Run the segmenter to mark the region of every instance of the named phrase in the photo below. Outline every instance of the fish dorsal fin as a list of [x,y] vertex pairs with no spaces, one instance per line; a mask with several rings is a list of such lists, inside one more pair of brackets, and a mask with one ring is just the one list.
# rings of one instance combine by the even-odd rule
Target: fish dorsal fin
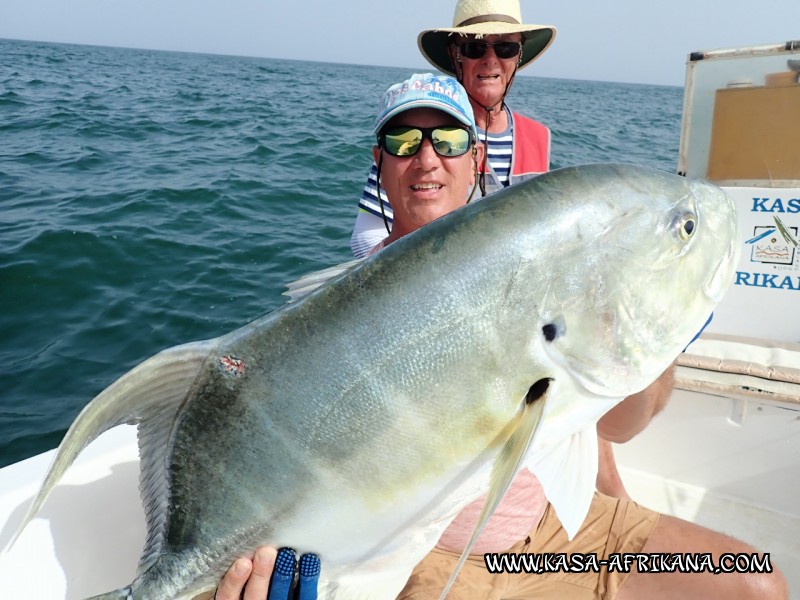
[[310,273],[303,276],[286,286],[287,290],[282,294],[289,297],[288,303],[295,302],[306,296],[329,281],[362,263],[366,259],[360,258],[331,267]]
[[527,465],[540,481],[545,495],[552,505],[570,540],[572,540],[582,525],[588,512],[596,486],[598,466],[598,445],[596,424],[592,423],[584,429],[570,436],[552,448],[541,452],[536,451],[535,464]]
[[59,446],[42,484],[27,513],[8,547],[13,544],[27,524],[40,509],[53,488],[81,451],[103,432],[123,423],[139,423],[148,418],[151,413],[175,411],[191,385],[215,340],[209,340],[167,349],[146,360],[122,376],[99,394],[85,407],[71,425]]
[[[508,440],[502,449],[493,466],[490,481],[490,487],[487,497],[469,540],[449,580],[441,593],[440,600],[444,600],[473,547],[491,517],[505,494],[523,463],[538,425],[541,421],[546,398],[544,396],[549,385],[549,379],[542,379],[533,386],[520,413],[516,418],[516,424]],[[536,397],[532,399],[531,394],[537,386]]]

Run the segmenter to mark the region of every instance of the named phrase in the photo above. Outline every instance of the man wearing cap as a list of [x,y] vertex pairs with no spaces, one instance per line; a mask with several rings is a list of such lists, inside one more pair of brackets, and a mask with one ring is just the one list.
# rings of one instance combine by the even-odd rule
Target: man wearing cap
[[[519,0],[457,0],[452,27],[422,31],[418,37],[418,46],[425,59],[441,71],[455,77],[466,89],[487,154],[479,165],[481,196],[550,170],[550,130],[543,125],[510,110],[504,101],[517,71],[527,66],[551,45],[557,29],[548,25],[526,24],[522,22]],[[377,183],[377,165],[373,164],[362,195],[351,241],[351,249],[356,257],[364,256],[390,232],[393,218],[392,207],[382,192],[379,202]]]
[[[640,573],[608,568],[580,573],[554,570],[547,573],[490,573],[483,554],[589,555],[600,561],[627,554],[708,553],[718,565],[722,553],[754,554],[755,550],[741,542],[693,524],[652,511],[633,502],[596,493],[586,519],[576,536],[570,541],[532,472],[522,469],[484,529],[448,596],[455,600],[478,598],[629,599],[717,598],[736,599],[787,598],[786,582],[778,571],[764,574],[731,574],[664,572]],[[475,188],[476,170],[482,159],[471,103],[465,100],[463,88],[451,77],[420,74],[389,88],[383,97],[374,128],[377,142],[373,149],[378,178],[396,209],[392,232],[380,245],[385,245],[466,204]],[[417,565],[398,598],[411,600],[438,599],[466,545],[484,501],[482,497],[466,507],[445,530],[434,549]],[[261,548],[252,563],[247,558],[237,561],[220,584],[216,600],[238,600],[251,570],[252,574],[242,597],[248,600],[265,598],[275,550]],[[647,404],[669,392],[668,381],[658,380],[647,389],[627,399],[610,412],[631,413],[631,404]],[[641,425],[621,419],[625,425],[617,433],[623,436]],[[286,591],[276,594],[274,587],[270,589],[270,600],[286,600]]]
[[[388,236],[372,248],[372,252],[468,202],[474,192],[475,173],[483,156],[483,148],[477,144],[477,131],[471,106],[463,87],[453,78],[426,73],[412,75],[407,81],[394,85],[384,94],[374,129],[378,144],[373,149],[373,156],[376,166],[376,179],[381,182],[381,186],[396,208],[392,229]],[[423,150],[425,138],[431,142],[433,164],[429,174],[412,173],[420,181],[406,182],[408,168],[417,166],[425,157],[419,155],[414,161],[406,160]],[[422,121],[449,122],[450,126],[427,131]],[[384,162],[389,168],[384,177]],[[412,122],[413,126],[405,124],[406,120]]]

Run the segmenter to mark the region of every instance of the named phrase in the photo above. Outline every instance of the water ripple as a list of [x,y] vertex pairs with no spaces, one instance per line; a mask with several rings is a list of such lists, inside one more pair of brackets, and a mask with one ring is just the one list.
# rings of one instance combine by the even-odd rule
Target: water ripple
[[[410,70],[0,40],[0,132],[0,390],[0,466],[53,447],[71,420],[92,396],[136,363],[173,344],[220,335],[282,305],[284,285],[303,274],[350,259],[348,242],[358,200],[371,160],[371,125],[379,95],[391,84],[407,77]],[[612,160],[634,161],[674,171],[676,160],[682,97],[680,89],[520,77],[516,80],[509,101],[514,108],[552,126],[553,166]]]

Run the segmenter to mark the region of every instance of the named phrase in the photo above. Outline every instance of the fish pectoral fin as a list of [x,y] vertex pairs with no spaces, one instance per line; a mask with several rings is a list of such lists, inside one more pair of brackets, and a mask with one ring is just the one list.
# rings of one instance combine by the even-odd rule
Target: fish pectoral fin
[[363,262],[366,258],[360,258],[331,267],[307,274],[288,284],[283,294],[289,297],[288,303],[293,303],[303,298],[329,281],[350,270]]
[[[493,465],[490,481],[490,487],[487,497],[469,540],[449,580],[441,593],[440,600],[444,600],[473,547],[491,517],[523,464],[538,426],[541,421],[545,403],[545,397],[550,380],[542,379],[532,386],[525,403],[516,419],[516,423],[510,436]],[[531,399],[531,393],[536,387],[536,397]]]
[[596,424],[592,424],[572,435],[549,450],[537,451],[532,464],[526,465],[539,479],[546,497],[552,505],[570,540],[574,538],[586,518],[595,491],[598,468],[598,444]]
[[30,506],[21,524],[8,546],[12,546],[27,524],[40,509],[50,492],[81,451],[102,433],[122,423],[137,423],[150,412],[159,411],[174,413],[186,394],[212,348],[216,347],[216,339],[169,348],[144,361],[118,379],[94,398],[81,412],[71,425],[60,444],[41,486]]

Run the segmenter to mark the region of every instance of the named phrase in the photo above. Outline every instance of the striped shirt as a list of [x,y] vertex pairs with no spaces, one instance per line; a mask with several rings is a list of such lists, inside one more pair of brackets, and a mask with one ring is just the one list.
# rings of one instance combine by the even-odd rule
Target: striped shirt
[[[509,127],[506,131],[499,133],[489,133],[486,144],[487,148],[487,159],[492,169],[503,187],[509,186],[509,177],[511,165],[513,136],[509,120]],[[481,132],[482,140],[485,133]]]

